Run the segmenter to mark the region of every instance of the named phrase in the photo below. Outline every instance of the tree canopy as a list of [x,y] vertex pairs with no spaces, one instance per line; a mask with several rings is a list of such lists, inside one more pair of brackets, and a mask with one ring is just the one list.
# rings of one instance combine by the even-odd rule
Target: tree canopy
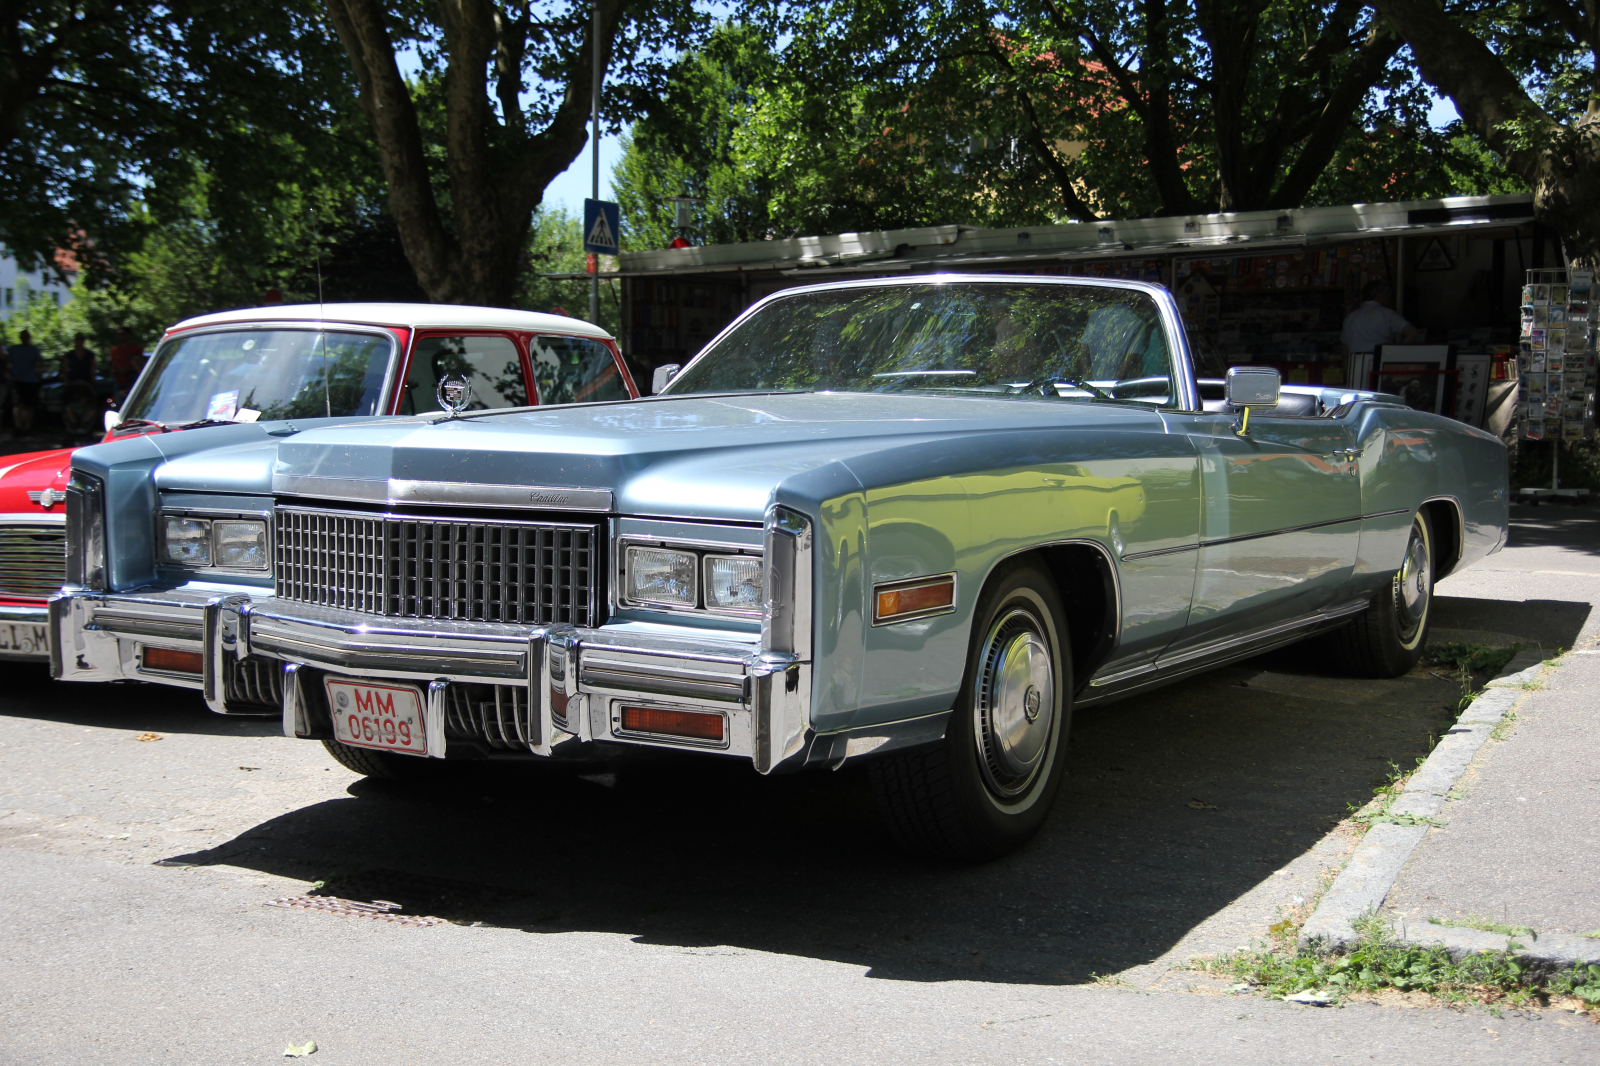
[[1404,42],[1353,0],[1007,0],[995,5],[953,0],[914,4],[893,0],[796,5],[754,0],[745,23],[720,26],[704,48],[680,59],[662,97],[636,126],[616,179],[636,240],[659,247],[671,226],[660,198],[674,193],[703,197],[696,237],[719,240],[945,222],[1027,225],[1062,220],[1202,213],[1431,196],[1519,185],[1464,129],[1434,130],[1427,121],[1433,96],[1415,75]]
[[104,0],[16,0],[0,9],[0,169],[7,177],[6,195],[0,198],[0,241],[25,264],[52,263],[56,249],[71,248],[91,270],[100,270],[143,239],[141,204],[158,221],[180,208],[201,171],[212,176],[210,216],[225,239],[242,247],[258,241],[282,211],[285,186],[303,189],[351,184],[351,160],[364,152],[364,131],[350,124],[351,86],[345,63],[309,0],[264,4],[225,0],[180,0],[165,4],[133,4]]
[[1432,0],[1378,0],[1377,7],[1385,22],[1409,43],[1423,78],[1451,98],[1469,129],[1506,161],[1507,167],[1533,189],[1536,216],[1561,234],[1570,254],[1593,265],[1600,264],[1600,10],[1592,0],[1516,0],[1502,5],[1475,0],[1441,7]]

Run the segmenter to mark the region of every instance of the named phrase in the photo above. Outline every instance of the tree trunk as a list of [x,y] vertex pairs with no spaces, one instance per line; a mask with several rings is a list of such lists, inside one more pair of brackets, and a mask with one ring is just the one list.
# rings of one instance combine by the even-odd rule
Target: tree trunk
[[[434,302],[509,306],[515,301],[520,260],[535,211],[549,182],[568,167],[587,143],[594,43],[589,29],[568,72],[565,95],[546,128],[529,134],[522,113],[509,114],[503,129],[489,103],[488,71],[494,60],[504,88],[520,82],[520,71],[508,69],[507,56],[521,57],[523,42],[501,40],[502,33],[526,34],[527,22],[502,19],[488,0],[439,0],[440,20],[449,60],[445,76],[445,165],[450,207],[448,220],[435,197],[414,102],[401,76],[385,25],[387,12],[379,0],[326,0],[328,12],[358,79],[360,104],[374,132],[402,245],[422,287]],[[600,0],[602,61],[608,61],[625,0]]]
[[1411,47],[1424,79],[1451,98],[1466,124],[1506,161],[1507,167],[1527,181],[1534,193],[1535,218],[1560,234],[1570,257],[1591,264],[1600,261],[1600,117],[1591,105],[1589,114],[1574,125],[1563,124],[1537,106],[1516,78],[1479,38],[1447,16],[1434,0],[1377,0],[1378,11]]

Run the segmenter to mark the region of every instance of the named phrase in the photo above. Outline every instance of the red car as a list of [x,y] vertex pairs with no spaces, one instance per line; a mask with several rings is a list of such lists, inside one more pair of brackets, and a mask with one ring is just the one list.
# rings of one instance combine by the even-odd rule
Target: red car
[[[582,321],[562,316],[490,307],[373,303],[258,307],[198,316],[176,324],[165,333],[119,412],[107,412],[108,439],[248,421],[420,414],[443,409],[435,394],[442,377],[466,378],[473,390],[469,410],[637,397],[638,391],[610,333]],[[0,659],[49,660],[47,599],[64,583],[65,491],[72,449],[0,457],[0,512]]]

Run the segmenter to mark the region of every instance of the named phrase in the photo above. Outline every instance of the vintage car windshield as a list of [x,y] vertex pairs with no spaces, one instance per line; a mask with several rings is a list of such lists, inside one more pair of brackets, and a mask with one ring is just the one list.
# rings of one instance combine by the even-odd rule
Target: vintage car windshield
[[1157,302],[1144,291],[1112,287],[983,282],[941,282],[814,291],[777,299],[746,319],[691,364],[665,391],[670,394],[784,391],[916,392],[994,397],[1170,405],[1175,395],[1172,359]]
[[232,420],[376,414],[393,343],[386,335],[294,329],[255,329],[181,335],[168,341],[156,352],[153,365],[122,409],[122,417],[176,425],[205,419]]

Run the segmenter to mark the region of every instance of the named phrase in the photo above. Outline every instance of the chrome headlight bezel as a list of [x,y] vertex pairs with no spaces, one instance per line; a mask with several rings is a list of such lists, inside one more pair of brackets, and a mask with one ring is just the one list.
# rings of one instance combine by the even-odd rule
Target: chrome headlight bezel
[[[758,547],[734,543],[627,535],[616,538],[615,546],[616,605],[619,609],[660,612],[755,621],[761,618],[761,606],[733,608],[710,605],[707,599],[711,563],[713,559],[733,558],[756,560],[761,567],[764,581],[764,554]],[[693,602],[662,602],[630,595],[633,585],[632,562],[636,554],[643,551],[669,552],[691,557],[694,588]]]
[[98,476],[73,469],[66,492],[67,536],[66,584],[99,592],[107,588],[107,570],[105,525],[105,489],[103,480]]
[[[155,536],[157,566],[163,569],[200,574],[210,573],[260,576],[271,573],[273,563],[272,522],[266,514],[231,511],[203,511],[184,508],[180,509],[164,509],[157,512]],[[262,560],[259,565],[223,564],[223,540],[224,530],[237,530],[241,527],[254,527],[258,529]],[[171,556],[171,531],[175,523],[183,523],[203,530],[205,552],[203,561],[189,561]]]

